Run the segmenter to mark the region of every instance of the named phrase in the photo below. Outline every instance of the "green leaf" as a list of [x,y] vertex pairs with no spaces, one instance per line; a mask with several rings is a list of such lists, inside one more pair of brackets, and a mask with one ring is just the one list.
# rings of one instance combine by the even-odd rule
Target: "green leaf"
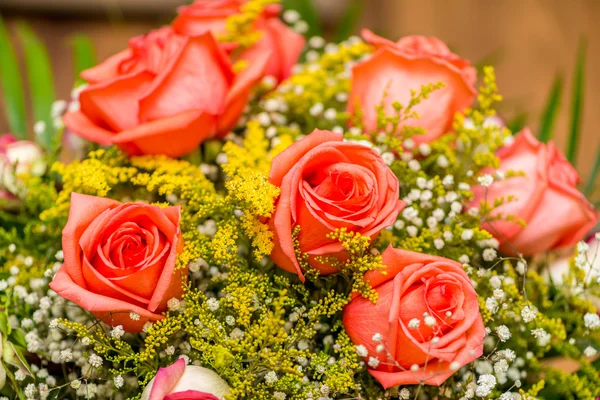
[[517,114],[514,118],[507,122],[507,128],[514,134],[518,133],[519,132],[526,126],[528,118],[528,114],[524,112]]
[[364,4],[363,1],[354,0],[350,2],[350,3],[343,14],[335,34],[335,42],[341,42],[347,39],[351,36],[355,29],[358,22],[363,9]]
[[571,103],[571,110],[570,133],[568,141],[567,154],[567,159],[575,166],[577,151],[581,128],[581,122],[583,109],[584,91],[584,82],[586,55],[587,43],[585,39],[581,39],[578,52],[573,85],[573,91]]
[[28,24],[22,22],[17,25],[17,32],[22,44],[24,53],[30,93],[35,121],[43,121],[45,125],[43,132],[37,137],[37,141],[46,149],[50,149],[53,143],[54,135],[55,131],[51,114],[52,106],[56,98],[52,70],[50,60],[46,48]]
[[22,79],[20,74],[18,61],[6,27],[0,15],[0,81],[9,128],[13,134],[19,138],[23,139],[27,137],[27,122],[25,108],[25,99]]
[[284,10],[295,10],[299,13],[301,20],[305,21],[308,25],[308,29],[306,33],[306,37],[318,36],[322,36],[322,31],[318,13],[311,0],[282,0],[282,3]]
[[588,179],[584,189],[584,194],[589,197],[593,193],[596,182],[600,168],[600,145],[596,153],[595,161]]
[[[7,314],[4,312],[0,312],[0,333],[1,331],[3,335],[9,335],[11,332],[10,324],[9,323]],[[1,335],[0,336],[0,340],[2,340]]]
[[75,77],[78,85],[86,82],[79,76],[81,72],[96,65],[97,61],[94,46],[90,38],[84,35],[76,35],[71,41],[73,48],[73,57]]
[[550,140],[554,132],[553,131],[554,125],[559,112],[560,102],[563,85],[563,79],[562,74],[558,74],[555,79],[546,103],[546,106],[541,118],[540,127],[539,138],[541,142],[546,143]]
[[25,336],[22,331],[18,330],[13,330],[9,336],[9,340],[16,345],[21,347],[25,349],[27,348],[27,343],[25,337]]

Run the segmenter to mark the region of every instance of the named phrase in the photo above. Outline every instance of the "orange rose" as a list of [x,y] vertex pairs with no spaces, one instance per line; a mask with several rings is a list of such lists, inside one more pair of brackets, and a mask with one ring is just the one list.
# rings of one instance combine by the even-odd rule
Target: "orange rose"
[[[179,224],[180,207],[161,208],[143,203],[120,203],[114,200],[72,193],[70,215],[63,232],[62,243],[65,261],[50,285],[56,293],[91,312],[99,319],[112,326],[122,325],[126,331],[139,332],[145,323],[163,318],[160,313],[167,310],[167,302],[173,298],[180,298],[183,291],[182,282],[187,275],[187,270],[174,271],[176,257],[183,247]],[[130,313],[136,313],[140,318],[131,318]]]
[[323,274],[338,272],[333,266],[317,262],[313,257],[344,256],[344,249],[338,241],[326,237],[337,228],[344,228],[374,238],[382,229],[393,224],[405,203],[399,200],[399,186],[397,178],[374,150],[358,144],[343,142],[343,134],[317,130],[291,146],[273,159],[269,181],[282,189],[276,204],[275,212],[269,222],[274,235],[275,244],[271,257],[278,266],[289,272],[296,273],[304,281],[303,274],[296,258],[292,234],[294,227],[299,225],[300,231],[298,239],[300,251],[310,255],[309,263]]
[[[264,74],[272,76],[281,81],[289,76],[303,49],[305,42],[303,36],[294,32],[278,18],[281,9],[281,5],[268,5],[256,22],[255,29],[261,33],[261,39],[251,47],[245,50],[239,55],[240,59],[252,61],[264,53],[270,53],[270,57]],[[247,1],[243,0],[219,0],[215,1],[197,0],[192,5],[180,7],[178,11],[179,15],[174,21],[172,25],[175,31],[182,35],[198,35],[210,31],[217,36],[226,32],[225,27],[225,21],[229,16],[240,13],[240,7]],[[237,48],[237,43],[229,43],[224,46],[229,52]]]
[[404,105],[409,103],[411,90],[419,90],[422,85],[443,82],[445,87],[432,93],[428,98],[414,108],[422,117],[417,120],[408,120],[405,124],[423,127],[428,131],[413,138],[417,143],[431,142],[450,130],[455,113],[469,107],[475,98],[476,92],[473,86],[476,79],[476,70],[469,62],[452,53],[443,42],[433,37],[411,36],[403,38],[396,43],[380,37],[365,29],[362,34],[366,41],[375,46],[376,50],[372,56],[354,66],[352,70],[352,84],[348,106],[349,113],[354,113],[355,107],[360,107],[364,126],[367,131],[375,131],[377,124],[377,116],[376,107],[384,102],[386,115],[394,115],[393,103],[397,101]]
[[510,254],[511,249],[507,242],[523,255],[530,255],[558,248],[572,246],[580,240],[594,227],[598,220],[598,214],[587,200],[576,188],[580,179],[577,173],[552,142],[543,145],[526,129],[515,136],[513,144],[501,149],[497,154],[501,161],[499,171],[504,173],[510,170],[524,172],[524,177],[513,177],[494,183],[486,190],[481,187],[475,188],[473,205],[478,206],[481,200],[485,199],[492,204],[495,198],[514,196],[517,200],[508,202],[492,211],[492,215],[511,215],[526,223],[525,227],[515,221],[495,221],[484,227],[501,242],[501,250]]
[[[399,385],[421,384],[440,385],[459,368],[475,360],[482,354],[485,330],[478,304],[478,297],[469,278],[457,262],[436,256],[395,249],[390,246],[382,255],[387,274],[376,271],[369,272],[365,277],[380,296],[376,304],[365,298],[357,296],[343,309],[343,324],[353,343],[357,345],[357,350],[370,364],[369,372],[386,388]],[[380,345],[384,346],[384,351],[377,351]]]
[[111,57],[101,64],[83,72],[82,77],[90,84],[79,96],[80,109],[64,116],[65,126],[86,139],[105,145],[116,144],[130,155],[145,154],[162,154],[173,157],[179,157],[193,150],[203,141],[218,134],[226,134],[234,127],[246,104],[253,84],[260,78],[269,55],[264,52],[238,74],[234,73],[227,57],[210,33],[194,37],[177,36],[168,26],[131,40],[128,49]]

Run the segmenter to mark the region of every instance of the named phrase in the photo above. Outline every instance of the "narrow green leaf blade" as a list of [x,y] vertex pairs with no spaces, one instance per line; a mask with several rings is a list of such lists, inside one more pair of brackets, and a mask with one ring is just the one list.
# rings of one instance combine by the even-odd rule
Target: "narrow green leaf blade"
[[584,93],[584,84],[585,68],[587,44],[585,39],[582,39],[579,47],[575,71],[573,86],[573,91],[571,103],[571,111],[570,134],[568,141],[567,154],[567,159],[574,165],[575,165],[581,128],[581,122],[583,109]]
[[584,194],[588,197],[593,193],[600,170],[600,145],[596,153],[595,161],[587,181],[584,190]]
[[46,127],[37,138],[38,142],[48,150],[52,145],[55,131],[51,115],[52,105],[56,98],[52,70],[50,60],[46,48],[28,24],[24,23],[19,23],[17,27],[17,32],[22,44],[24,53],[30,93],[35,121],[43,121]]
[[351,36],[358,22],[363,9],[364,4],[363,1],[356,0],[350,2],[341,19],[335,35],[335,42],[341,42],[345,40]]
[[558,74],[555,79],[548,97],[546,104],[540,123],[540,127],[539,138],[541,142],[546,143],[550,140],[553,134],[553,130],[556,119],[559,113],[560,103],[563,86],[563,79],[562,74]]
[[79,76],[82,71],[92,67],[97,64],[97,61],[94,46],[90,38],[84,35],[77,35],[72,39],[73,53],[73,58],[75,77],[77,84],[83,84],[85,81]]
[[513,134],[517,134],[519,132],[526,126],[528,118],[528,114],[524,112],[518,114],[513,118],[507,122],[507,127]]
[[309,37],[316,36],[321,36],[322,32],[321,25],[317,10],[311,0],[282,0],[282,3],[284,10],[295,10],[299,13],[301,20],[305,21],[308,25],[308,29],[305,35]]
[[19,138],[23,139],[27,137],[27,122],[25,108],[25,99],[22,79],[20,74],[18,61],[6,27],[0,15],[0,83],[4,105],[6,109],[6,116],[11,132]]

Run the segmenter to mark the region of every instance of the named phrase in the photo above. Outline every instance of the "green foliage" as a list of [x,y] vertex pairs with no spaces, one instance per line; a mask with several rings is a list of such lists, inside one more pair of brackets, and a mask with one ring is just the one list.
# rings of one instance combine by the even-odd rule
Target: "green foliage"
[[22,80],[19,69],[19,65],[9,33],[2,17],[0,15],[0,80],[3,98],[3,102],[6,108],[6,115],[11,132],[19,138],[27,138],[27,133],[25,107],[25,98]]
[[49,57],[46,49],[44,45],[27,23],[19,23],[17,26],[17,32],[21,42],[25,58],[25,64],[28,77],[28,85],[33,108],[33,115],[36,121],[42,121],[44,125],[44,129],[39,134],[37,140],[44,148],[51,149],[56,146],[54,137],[55,129],[53,122],[51,113],[52,105],[56,99],[53,76]]
[[585,186],[584,193],[587,196],[591,196],[594,191],[595,187],[598,183],[597,181],[598,173],[600,170],[600,145],[596,152],[595,161],[589,174],[587,182]]
[[547,100],[545,109],[542,115],[540,126],[539,138],[541,142],[546,143],[550,140],[554,132],[553,131],[554,125],[559,112],[560,104],[560,99],[562,94],[563,82],[563,78],[561,74],[558,74],[555,79]]
[[92,67],[97,63],[94,46],[90,38],[84,35],[77,35],[72,38],[71,43],[73,47],[73,55],[75,79],[78,84],[82,84],[86,82],[79,76],[82,71]]
[[281,0],[284,10],[295,10],[300,14],[300,19],[306,22],[309,27],[305,35],[309,37],[316,36],[322,36],[322,31],[321,24],[317,10],[311,0]]
[[355,29],[364,8],[365,3],[361,0],[353,0],[355,1],[350,1],[339,22],[335,33],[334,42],[341,42],[345,40],[352,35]]
[[567,159],[575,166],[581,126],[581,122],[583,110],[584,90],[585,65],[586,59],[587,43],[585,40],[581,40],[579,47],[575,69],[575,74],[573,80],[573,90],[571,102],[570,132],[566,154]]

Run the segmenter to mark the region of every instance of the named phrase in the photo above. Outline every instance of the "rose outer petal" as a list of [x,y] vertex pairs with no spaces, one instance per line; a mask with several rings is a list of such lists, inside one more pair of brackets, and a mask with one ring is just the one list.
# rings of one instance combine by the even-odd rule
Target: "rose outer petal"
[[[162,315],[156,314],[130,303],[90,292],[74,281],[65,269],[61,268],[49,285],[52,290],[62,297],[70,301],[91,312],[95,317],[112,326],[122,325],[124,330],[128,332],[141,332],[146,322],[152,322],[164,318]],[[140,316],[139,320],[135,321],[130,318],[132,311]]]
[[174,388],[181,377],[184,373],[186,367],[186,363],[184,359],[179,359],[174,363],[167,367],[159,368],[154,380],[148,400],[163,400]]

